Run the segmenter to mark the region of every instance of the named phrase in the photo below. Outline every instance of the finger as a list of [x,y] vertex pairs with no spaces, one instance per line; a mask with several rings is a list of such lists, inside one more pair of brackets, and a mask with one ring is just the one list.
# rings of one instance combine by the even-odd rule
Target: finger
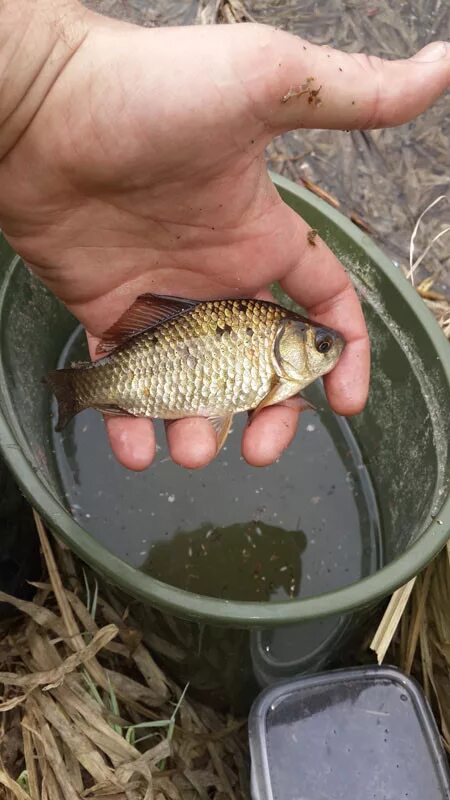
[[299,411],[296,403],[285,403],[265,408],[250,421],[243,434],[242,443],[242,455],[249,464],[256,467],[261,467],[269,465],[277,460],[294,439],[298,425]]
[[343,266],[320,238],[315,236],[313,247],[307,240],[308,226],[299,216],[286,207],[286,214],[290,216],[290,226],[296,228],[292,240],[292,250],[298,254],[296,263],[280,282],[284,291],[305,309],[312,319],[339,331],[346,340],[346,347],[336,367],[324,380],[328,400],[333,410],[340,414],[349,415],[359,413],[365,405],[368,393],[370,370],[370,345],[362,309],[352,283]]
[[[134,471],[142,471],[149,467],[153,460],[156,450],[156,444],[154,428],[151,420],[142,418],[129,418],[125,416],[112,416],[104,415],[106,428],[111,447],[116,458],[125,467]],[[92,361],[97,359],[95,352],[99,339],[87,334],[88,345]]]
[[109,417],[105,415],[105,423],[111,447],[116,458],[125,467],[134,471],[141,471],[147,469],[151,464],[154,458],[156,450],[156,444],[153,424],[150,419],[143,418]]
[[258,118],[264,120],[273,133],[302,127],[321,128],[367,129],[394,126],[409,121],[432,105],[450,84],[450,45],[444,42],[433,42],[410,59],[387,61],[363,54],[347,54],[329,47],[317,46],[284,32],[262,26],[246,35],[254,37],[255,45],[252,52],[242,53],[241,76],[245,75],[245,84]]
[[196,469],[204,467],[214,459],[217,451],[217,438],[213,428],[206,418],[195,417],[176,420],[166,423],[166,432],[169,450],[172,460],[179,465],[189,469]]

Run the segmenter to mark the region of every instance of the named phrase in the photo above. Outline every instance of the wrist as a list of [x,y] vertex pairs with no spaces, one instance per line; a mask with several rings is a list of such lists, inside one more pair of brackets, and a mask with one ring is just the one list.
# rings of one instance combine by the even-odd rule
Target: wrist
[[33,119],[54,84],[87,35],[89,14],[77,0],[0,0],[0,160],[13,148]]

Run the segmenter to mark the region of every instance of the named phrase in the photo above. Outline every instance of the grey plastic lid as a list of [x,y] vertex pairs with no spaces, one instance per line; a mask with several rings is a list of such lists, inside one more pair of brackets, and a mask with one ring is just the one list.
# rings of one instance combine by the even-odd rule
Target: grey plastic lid
[[254,703],[250,716],[250,745],[252,761],[252,796],[254,800],[448,800],[450,796],[450,778],[447,759],[440,741],[439,733],[428,703],[416,682],[395,668],[374,667],[334,671],[285,683],[264,691]]

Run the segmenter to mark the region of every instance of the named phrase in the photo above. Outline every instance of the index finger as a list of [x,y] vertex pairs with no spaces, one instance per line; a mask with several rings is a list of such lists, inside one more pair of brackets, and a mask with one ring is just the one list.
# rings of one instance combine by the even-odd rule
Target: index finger
[[319,237],[314,238],[314,246],[308,244],[307,233],[308,227],[302,219],[296,215],[298,240],[302,243],[297,262],[281,281],[282,288],[293,300],[306,309],[311,319],[335,329],[342,334],[346,342],[346,346],[338,363],[332,372],[325,376],[324,382],[329,404],[335,412],[345,415],[357,414],[364,408],[368,394],[370,371],[370,343],[361,306],[351,280],[343,266]]

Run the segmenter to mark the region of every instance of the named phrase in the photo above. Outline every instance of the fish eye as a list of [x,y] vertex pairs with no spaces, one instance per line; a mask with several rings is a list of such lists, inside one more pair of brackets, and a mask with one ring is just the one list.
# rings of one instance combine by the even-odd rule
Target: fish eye
[[326,354],[330,349],[332,345],[332,338],[328,335],[322,336],[324,335],[318,335],[316,338],[315,345],[318,352],[322,354]]

